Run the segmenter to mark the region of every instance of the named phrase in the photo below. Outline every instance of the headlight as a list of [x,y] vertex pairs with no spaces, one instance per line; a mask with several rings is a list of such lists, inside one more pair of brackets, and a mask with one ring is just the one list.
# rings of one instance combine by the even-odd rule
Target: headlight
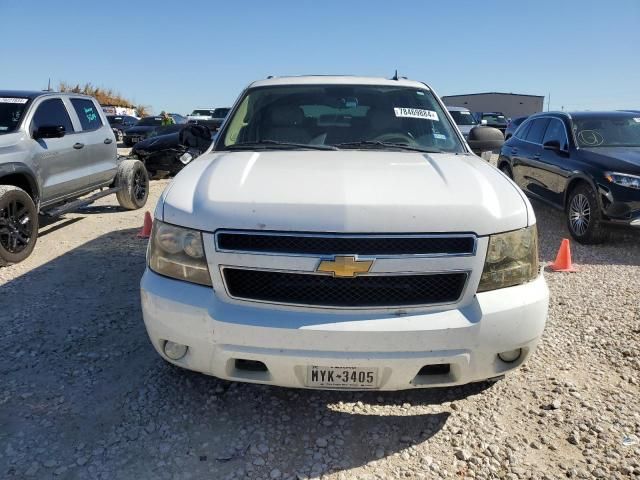
[[539,268],[537,230],[535,224],[533,226],[510,232],[490,236],[486,259],[478,290],[480,292],[498,289],[521,284],[535,279],[538,275]]
[[156,273],[181,280],[208,286],[212,285],[203,245],[202,233],[198,231],[175,226],[156,220],[154,223],[149,243],[149,267]]
[[640,176],[610,172],[605,172],[605,177],[610,183],[614,183],[622,186],[636,189],[640,189]]

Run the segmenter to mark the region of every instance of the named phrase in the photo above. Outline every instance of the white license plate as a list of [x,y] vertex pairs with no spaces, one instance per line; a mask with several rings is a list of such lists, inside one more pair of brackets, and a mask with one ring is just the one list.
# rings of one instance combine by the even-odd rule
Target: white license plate
[[376,389],[378,384],[378,368],[344,367],[307,366],[307,374],[306,385],[310,387],[341,388],[347,389],[351,388],[362,389]]
[[136,143],[140,141],[140,137],[131,137],[131,141],[132,143]]

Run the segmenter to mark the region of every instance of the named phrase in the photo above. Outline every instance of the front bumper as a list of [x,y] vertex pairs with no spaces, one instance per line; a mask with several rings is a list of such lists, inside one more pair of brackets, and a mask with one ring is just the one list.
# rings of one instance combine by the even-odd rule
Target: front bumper
[[[335,314],[324,310],[319,313],[259,308],[220,301],[211,288],[165,278],[147,269],[141,281],[141,296],[144,321],[153,346],[164,359],[181,367],[230,380],[305,388],[307,366],[344,366],[378,368],[378,390],[391,390],[464,384],[499,376],[521,365],[535,350],[544,328],[548,305],[548,291],[543,275],[528,284],[477,294],[465,308],[416,314]],[[189,346],[187,355],[173,362],[163,354],[163,345],[168,340]],[[434,364],[450,364],[449,373],[434,375],[417,375],[423,367]],[[268,371],[254,371],[238,368],[236,360],[260,361],[266,365]],[[497,353],[513,350],[522,347],[522,356],[512,364],[497,359]]]
[[613,184],[607,185],[599,185],[599,189],[601,196],[601,200],[605,217],[609,223],[623,226],[640,227],[640,190],[625,187]]

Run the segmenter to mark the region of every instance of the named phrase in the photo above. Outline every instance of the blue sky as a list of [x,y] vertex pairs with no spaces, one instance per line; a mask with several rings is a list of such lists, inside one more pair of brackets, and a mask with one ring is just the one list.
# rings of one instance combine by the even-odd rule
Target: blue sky
[[244,87],[253,80],[272,75],[301,74],[357,74],[390,77],[397,67],[401,75],[427,82],[441,95],[493,91],[551,95],[551,109],[583,109],[640,108],[640,0],[566,0],[520,2],[515,0],[427,1],[330,0],[318,1],[160,1],[112,0],[108,2],[0,0],[0,60],[0,88],[43,89],[51,76],[53,86],[62,80],[72,83],[89,82],[114,89],[138,103],[150,105],[154,111],[165,110],[186,113],[196,106],[229,106]]

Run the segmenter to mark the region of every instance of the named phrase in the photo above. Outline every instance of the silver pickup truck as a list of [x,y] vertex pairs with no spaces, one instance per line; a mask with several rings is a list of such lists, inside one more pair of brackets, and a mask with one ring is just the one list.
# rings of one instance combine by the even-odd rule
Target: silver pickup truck
[[32,253],[37,239],[39,214],[53,216],[69,212],[107,195],[116,194],[119,204],[126,209],[138,209],[146,204],[149,181],[144,164],[137,160],[118,160],[114,134],[98,102],[92,97],[77,94],[33,91],[0,91],[0,266],[22,261]]

